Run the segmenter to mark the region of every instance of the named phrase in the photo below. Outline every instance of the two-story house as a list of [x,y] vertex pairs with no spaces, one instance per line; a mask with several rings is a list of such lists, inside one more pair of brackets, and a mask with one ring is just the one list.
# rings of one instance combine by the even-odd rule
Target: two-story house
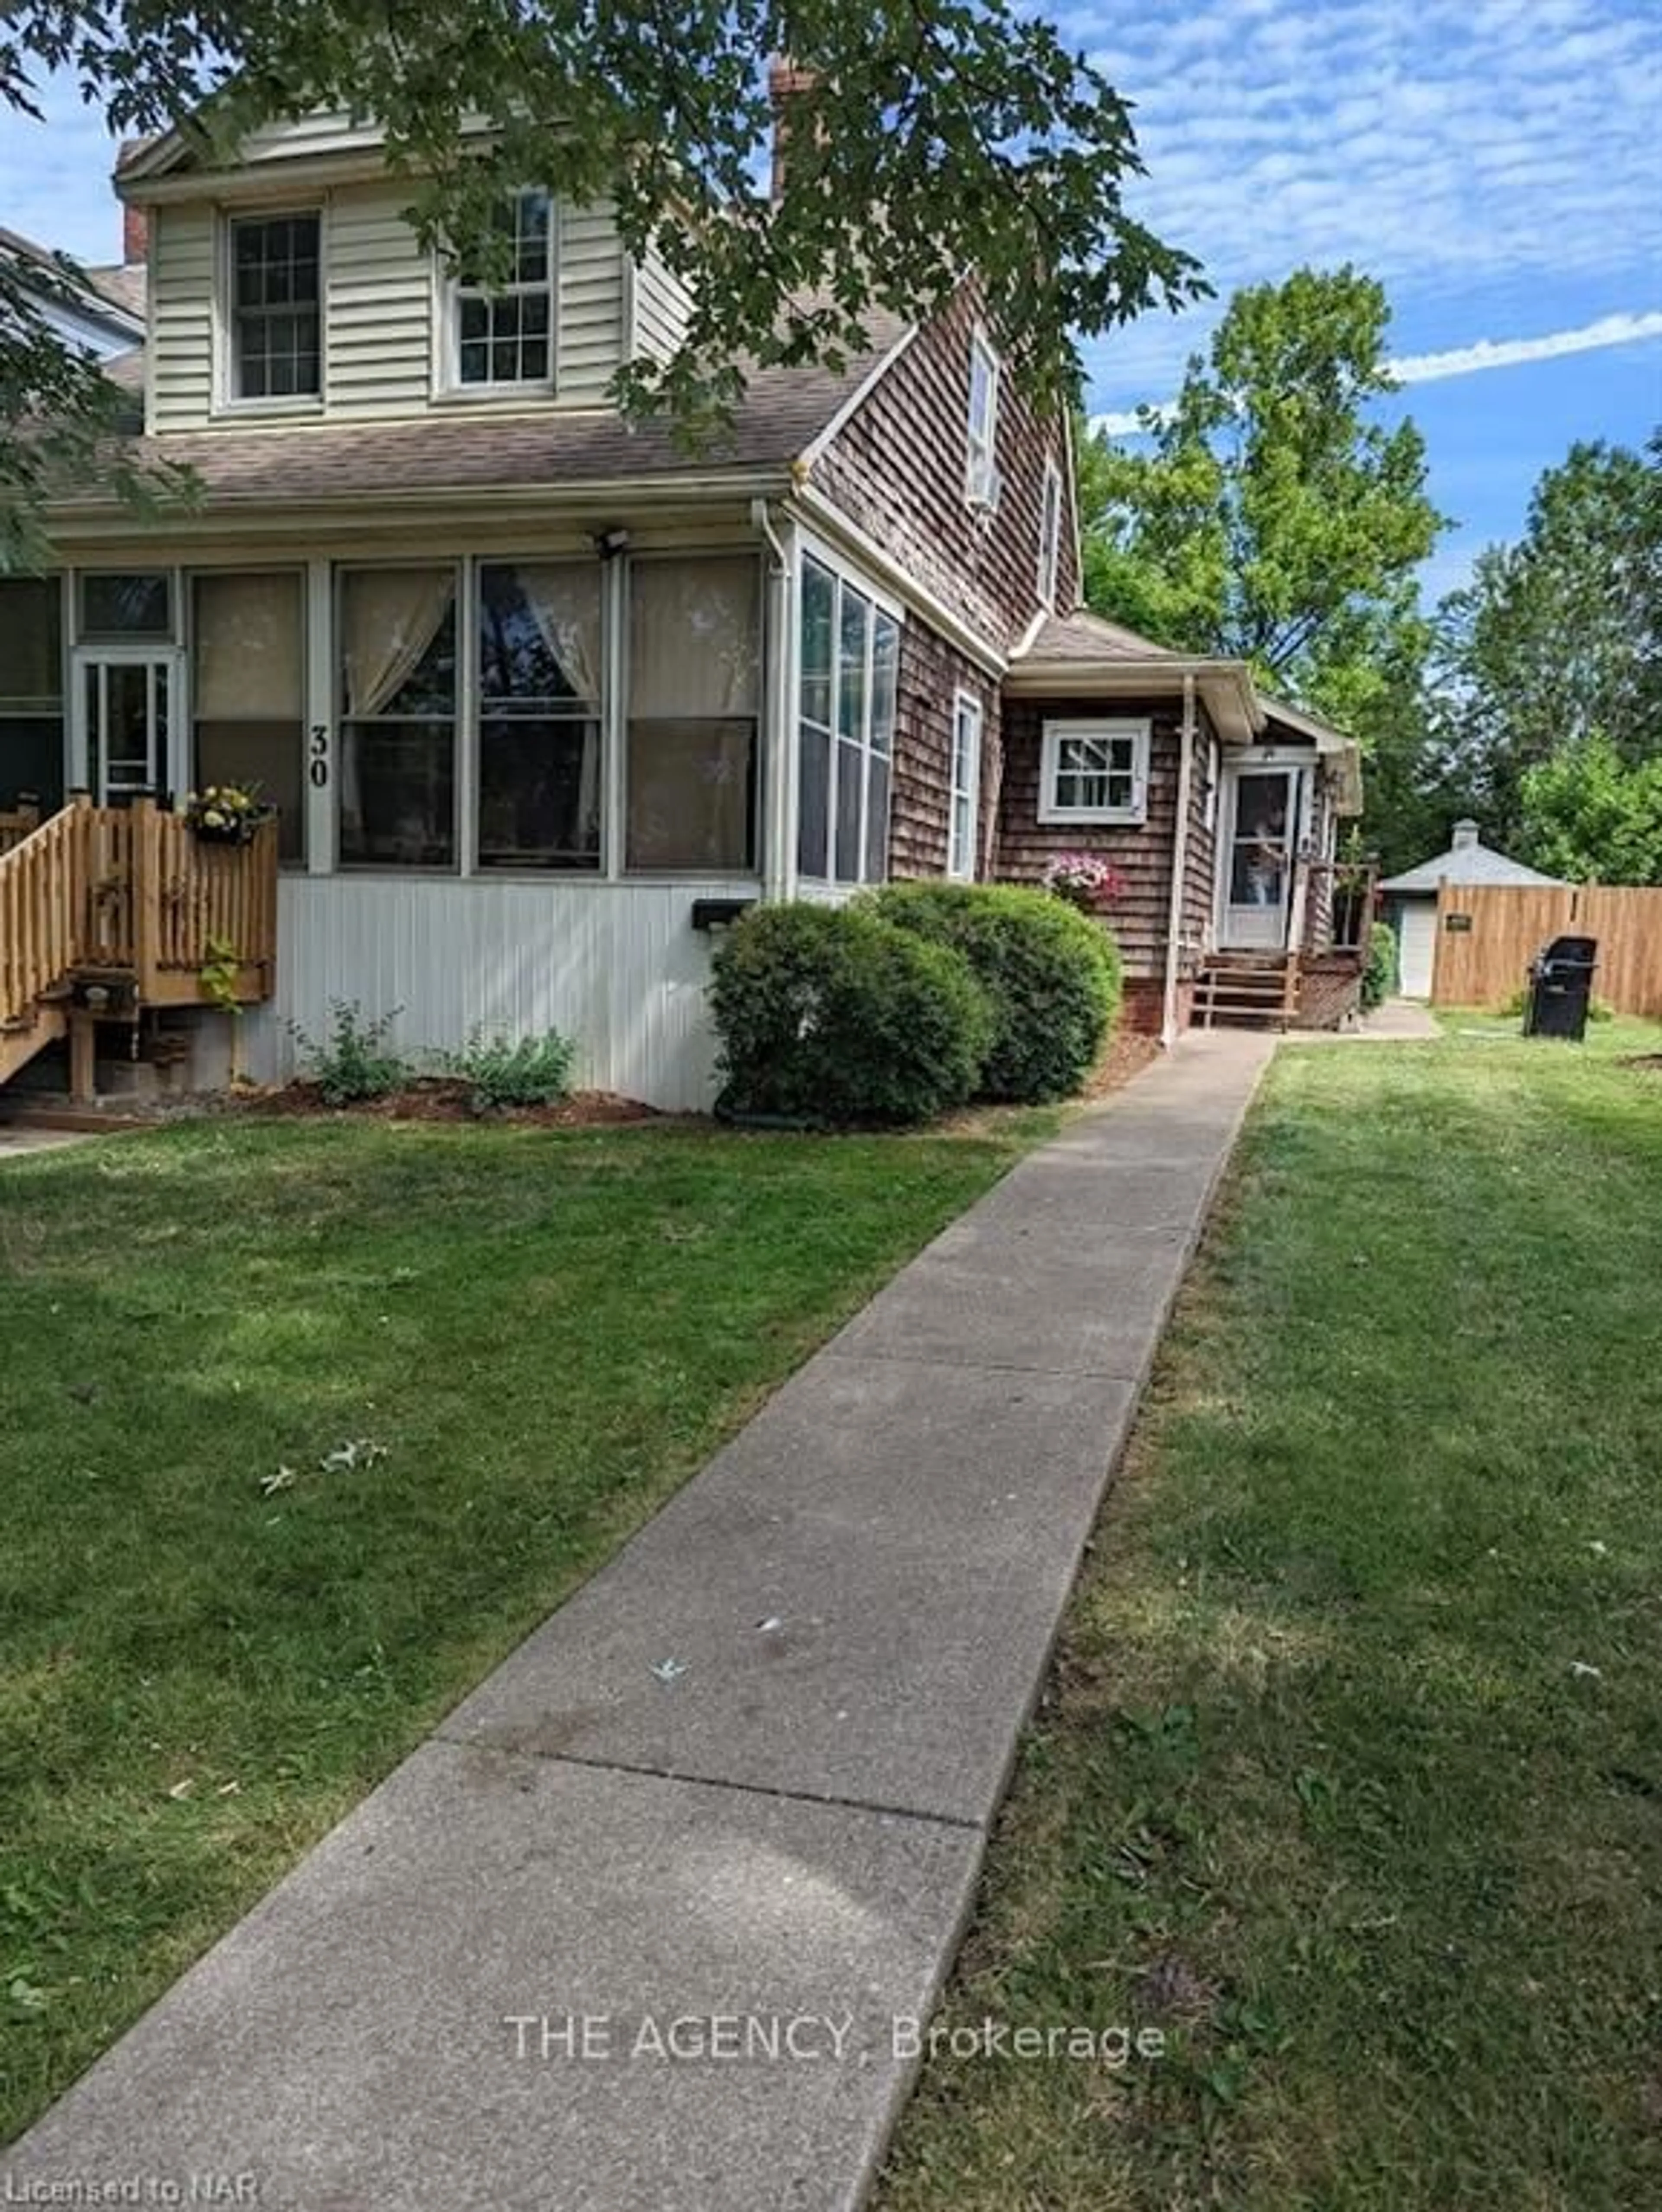
[[705,1006],[711,928],[747,900],[838,896],[895,875],[1035,880],[1058,851],[1106,852],[1130,885],[1117,911],[1135,1019],[1174,1031],[1215,953],[1270,967],[1277,1011],[1296,1003],[1301,951],[1324,948],[1321,881],[1336,814],[1359,804],[1354,746],[1260,696],[1239,664],[1172,655],[1079,611],[1078,533],[1066,423],[1038,416],[1008,377],[971,285],[947,313],[919,326],[880,321],[847,371],[766,371],[753,378],[728,444],[699,459],[615,410],[608,388],[621,363],[674,349],[688,302],[665,266],[630,260],[607,208],[569,206],[530,186],[503,207],[512,278],[488,292],[421,250],[372,129],[325,114],[255,132],[230,167],[205,170],[182,135],[148,142],[123,158],[116,190],[148,222],[149,319],[133,451],[189,465],[199,499],[144,524],[94,490],[56,507],[53,575],[0,583],[0,811],[31,790],[47,815],[76,788],[100,811],[217,781],[255,782],[279,811],[276,957],[242,1033],[246,1065],[275,1077],[292,1059],[291,1024],[321,1034],[334,1000],[399,1016],[408,1045],[457,1045],[472,1028],[575,1035],[585,1081],[669,1107],[709,1103],[715,1050]]

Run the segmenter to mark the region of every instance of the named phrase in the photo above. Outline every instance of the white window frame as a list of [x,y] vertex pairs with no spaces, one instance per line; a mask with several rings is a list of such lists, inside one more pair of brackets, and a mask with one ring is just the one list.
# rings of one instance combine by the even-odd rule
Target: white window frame
[[[529,194],[541,193],[548,202],[547,268],[545,282],[528,284],[514,282],[493,290],[463,283],[458,270],[447,271],[441,291],[442,333],[439,351],[443,398],[474,404],[527,394],[551,396],[557,389],[559,289],[559,203],[547,187],[527,184],[509,195],[516,202]],[[464,301],[475,296],[487,301],[527,297],[545,293],[548,303],[548,373],[541,378],[466,382],[461,375],[461,313]]]
[[1037,577],[1037,596],[1042,607],[1055,609],[1059,565],[1062,489],[1061,473],[1054,459],[1047,458],[1044,469]]
[[[1141,826],[1146,822],[1152,725],[1148,719],[1046,720],[1043,726],[1041,777],[1038,818],[1041,824],[1093,823]],[[1106,740],[1111,744],[1129,744],[1131,749],[1129,768],[1111,772],[1131,775],[1133,793],[1128,805],[1096,807],[1064,805],[1056,797],[1062,744],[1070,739]]]
[[[231,207],[220,219],[216,252],[216,411],[236,416],[314,415],[325,410],[328,374],[327,341],[327,303],[330,240],[327,209],[320,201],[271,206]],[[243,223],[292,220],[301,217],[314,218],[318,230],[318,385],[315,392],[245,396],[238,391],[237,308],[235,296],[234,232]]]
[[977,875],[984,710],[980,697],[961,689],[954,694],[950,760],[947,875],[957,881],[974,881]]
[[[801,791],[796,781],[789,844],[799,881],[839,896],[889,882],[900,701],[900,657],[904,649],[905,615],[903,605],[829,545],[807,535],[801,539],[793,620],[798,627],[793,641],[793,660],[796,666],[790,726],[792,746],[801,746],[802,721],[800,670],[801,579],[809,562],[828,574],[832,583],[830,763],[827,792],[827,835],[824,874],[800,867]],[[868,603],[863,719],[860,742],[861,781],[860,873],[851,878],[839,877],[837,868],[837,831],[843,738],[840,723],[843,606],[844,593],[850,591]],[[886,620],[896,633],[896,696],[886,751],[874,744],[877,727],[874,714],[877,626]],[[882,828],[882,873],[871,874],[868,866],[871,836],[871,769],[874,756],[884,761],[889,771]]]
[[[999,489],[996,451],[1001,362],[984,330],[977,325],[971,335],[966,416],[965,501],[972,507],[990,509],[996,506]],[[977,390],[985,393],[984,419],[977,419]]]

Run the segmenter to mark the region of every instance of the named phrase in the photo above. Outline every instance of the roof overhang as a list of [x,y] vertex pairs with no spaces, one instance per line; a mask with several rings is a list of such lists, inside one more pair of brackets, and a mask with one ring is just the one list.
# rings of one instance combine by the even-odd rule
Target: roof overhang
[[1181,696],[1184,679],[1190,677],[1220,737],[1227,743],[1245,744],[1254,742],[1263,728],[1263,717],[1245,664],[1164,653],[1147,659],[1105,659],[1099,660],[1025,658],[1013,663],[1003,678],[1006,692],[1016,696],[1127,699]]
[[1356,740],[1302,710],[1267,696],[1261,702],[1267,719],[1311,741],[1324,763],[1333,789],[1336,811],[1342,816],[1359,816],[1363,809],[1361,747]]

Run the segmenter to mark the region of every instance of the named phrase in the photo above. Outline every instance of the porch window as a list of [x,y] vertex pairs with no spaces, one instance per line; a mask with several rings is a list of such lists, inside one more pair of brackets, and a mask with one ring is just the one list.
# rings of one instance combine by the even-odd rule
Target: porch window
[[553,266],[551,198],[546,191],[538,188],[518,191],[505,203],[496,219],[506,259],[506,276],[497,286],[488,283],[482,274],[462,270],[454,289],[454,380],[464,389],[549,384],[551,380]]
[[479,778],[478,865],[482,868],[526,868],[597,872],[601,858],[601,672],[603,665],[600,570],[597,564],[483,564],[478,571]]
[[1047,459],[1044,471],[1036,593],[1042,606],[1054,609],[1057,583],[1062,503],[1062,479],[1055,461]]
[[737,556],[636,562],[630,572],[624,864],[629,870],[749,872],[757,866],[758,748],[760,652],[759,569],[754,558]]
[[64,732],[62,593],[58,579],[0,580],[0,813],[15,811],[23,799],[39,805],[42,814],[55,811],[62,799],[64,784]]
[[982,702],[970,693],[959,691],[954,700],[950,793],[948,874],[954,878],[973,880],[977,872],[977,836],[979,806],[983,726]]
[[237,401],[314,397],[320,392],[320,216],[315,212],[234,220],[229,226],[231,395]]
[[1150,726],[1147,720],[1095,722],[1045,722],[1044,731],[1038,818],[1041,823],[1141,824],[1146,819]]
[[83,574],[80,580],[80,632],[85,640],[170,639],[174,634],[172,577],[167,571],[129,573]]
[[339,795],[340,860],[344,866],[453,868],[456,863],[455,799],[457,628],[456,579],[452,567],[347,572],[340,585],[342,723]]
[[965,487],[965,498],[973,505],[991,507],[996,504],[998,485],[995,453],[1000,376],[1000,361],[983,331],[975,331],[971,347]]
[[896,620],[853,586],[811,557],[803,563],[800,633],[798,870],[805,878],[847,884],[881,882],[886,874],[892,751],[898,690],[899,629]]
[[278,856],[288,864],[303,863],[305,854],[302,580],[295,572],[259,574],[202,574],[193,580],[193,783],[231,783],[252,787],[278,811]]

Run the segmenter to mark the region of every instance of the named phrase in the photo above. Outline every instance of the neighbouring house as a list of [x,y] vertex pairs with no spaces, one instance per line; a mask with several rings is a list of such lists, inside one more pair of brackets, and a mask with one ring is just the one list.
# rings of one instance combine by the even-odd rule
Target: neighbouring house
[[50,327],[58,334],[103,361],[129,352],[142,342],[145,330],[145,290],[144,228],[142,217],[130,212],[125,225],[125,258],[121,264],[79,268],[59,258],[52,251],[0,226],[0,260],[9,268]]
[[[132,450],[189,465],[198,501],[143,523],[94,490],[54,508],[55,574],[0,584],[0,929],[76,869],[58,936],[0,966],[0,1082],[67,1032],[87,1077],[99,1025],[119,1018],[129,1051],[174,1050],[206,963],[235,971],[243,1064],[266,1078],[292,1065],[294,1024],[320,1035],[337,1000],[398,1016],[405,1044],[455,1046],[474,1028],[574,1035],[584,1081],[668,1107],[707,1106],[715,1086],[705,993],[713,933],[754,899],[834,898],[898,876],[1037,881],[1054,854],[1105,854],[1129,887],[1111,918],[1125,946],[1130,1018],[1169,1037],[1187,1020],[1336,1021],[1355,994],[1356,948],[1333,941],[1336,823],[1361,805],[1357,749],[1348,738],[1259,694],[1243,664],[1170,653],[1078,609],[1080,565],[1069,440],[1008,379],[973,284],[927,324],[879,322],[847,370],[767,371],[753,378],[727,446],[690,459],[663,428],[629,423],[608,398],[619,365],[676,347],[688,300],[666,265],[627,255],[611,213],[525,189],[504,207],[514,281],[487,293],[421,250],[371,127],[324,114],[255,131],[231,166],[210,171],[184,135],[128,149],[115,187],[148,227],[149,332],[142,357],[115,366],[143,398]],[[171,797],[222,781],[256,781],[279,818],[250,848],[212,851],[182,831]]]
[[1562,882],[1482,844],[1478,823],[1468,818],[1454,823],[1450,848],[1379,884],[1379,893],[1398,939],[1399,988],[1405,997],[1425,999],[1432,997],[1436,960],[1438,892],[1443,883],[1456,886],[1511,885],[1554,887]]

